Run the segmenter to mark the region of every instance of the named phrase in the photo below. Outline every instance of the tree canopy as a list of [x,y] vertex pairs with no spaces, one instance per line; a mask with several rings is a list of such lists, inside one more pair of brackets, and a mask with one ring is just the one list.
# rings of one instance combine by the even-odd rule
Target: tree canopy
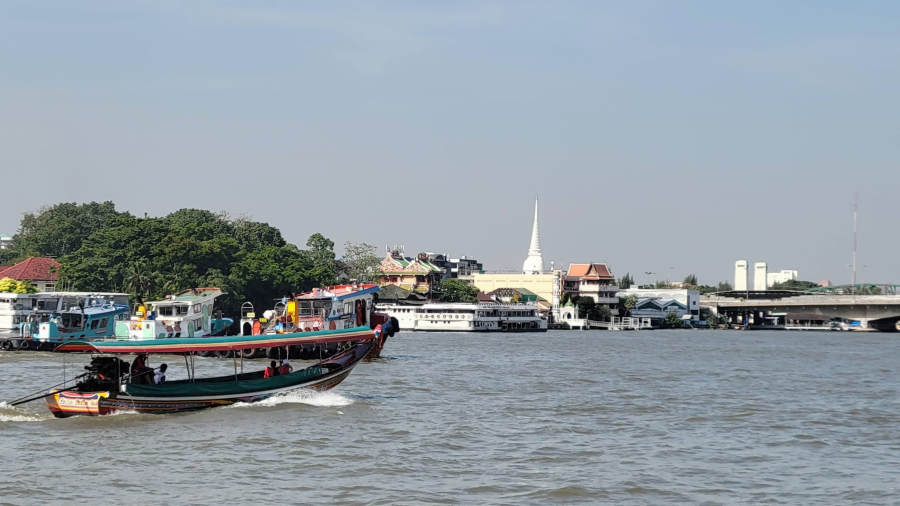
[[24,293],[24,294],[37,292],[37,288],[32,284],[26,281],[19,281],[6,277],[1,279],[0,280],[0,292]]
[[111,202],[91,204],[59,204],[24,216],[19,232],[14,236],[12,248],[20,254],[59,257],[61,285],[84,291],[124,291],[141,300],[157,299],[185,289],[210,286],[220,287],[227,294],[219,300],[219,307],[229,315],[237,315],[241,302],[250,300],[259,308],[270,308],[275,298],[335,283],[336,265],[333,242],[317,232],[310,236],[305,250],[285,241],[279,230],[269,225],[244,218],[232,220],[225,215],[198,209],[182,209],[163,217],[137,218],[127,213],[118,213]]
[[362,283],[368,283],[372,282],[376,279],[380,263],[380,259],[375,255],[376,247],[367,243],[354,243],[349,241],[345,243],[345,253],[341,260],[343,269],[348,277]]
[[463,280],[454,278],[444,279],[440,284],[440,300],[446,302],[466,302],[471,303],[477,301],[478,289]]
[[803,291],[820,287],[817,283],[809,281],[795,280],[789,280],[787,281],[778,283],[774,283],[771,289],[776,290],[790,290]]
[[32,256],[60,257],[77,251],[81,246],[83,241],[94,232],[114,225],[121,219],[133,219],[129,213],[117,212],[114,205],[110,200],[102,203],[92,202],[84,204],[70,203],[62,203],[42,208],[35,213],[25,213],[20,223],[19,231],[13,236],[12,242],[6,253],[7,259],[21,258]]

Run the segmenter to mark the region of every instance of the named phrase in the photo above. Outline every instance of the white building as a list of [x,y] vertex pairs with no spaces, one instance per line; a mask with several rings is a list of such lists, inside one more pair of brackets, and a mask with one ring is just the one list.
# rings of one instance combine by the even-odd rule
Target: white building
[[771,288],[773,286],[777,283],[783,283],[789,281],[798,280],[799,278],[797,270],[782,270],[778,272],[768,273],[766,279],[767,283],[767,288]]
[[748,264],[747,260],[737,260],[735,263],[735,267],[734,284],[733,289],[737,291],[746,291],[748,288]]
[[619,299],[624,299],[630,296],[635,296],[639,302],[649,299],[656,300],[660,309],[672,310],[673,306],[667,301],[675,301],[681,304],[684,308],[684,314],[690,314],[692,320],[696,321],[700,319],[700,295],[698,290],[688,289],[650,289],[631,288],[624,290],[619,290],[616,295]]
[[12,237],[7,235],[7,234],[0,233],[0,249],[5,249],[9,247],[11,245],[12,241]]
[[765,291],[767,288],[767,264],[764,262],[756,262],[754,265],[754,285],[753,289],[757,291]]

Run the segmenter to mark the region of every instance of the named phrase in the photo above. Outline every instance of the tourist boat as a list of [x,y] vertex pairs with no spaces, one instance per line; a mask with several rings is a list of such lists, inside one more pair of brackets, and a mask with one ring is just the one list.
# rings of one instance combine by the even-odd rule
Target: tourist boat
[[[72,341],[58,346],[57,351],[98,353],[85,368],[87,372],[73,379],[78,381],[73,388],[53,389],[9,403],[15,405],[44,398],[52,414],[59,418],[77,415],[104,415],[122,411],[132,411],[140,413],[173,413],[233,404],[239,402],[254,402],[301,389],[324,390],[334,387],[346,378],[354,367],[371,352],[377,341],[376,332],[368,328],[356,328],[276,335],[156,339],[136,341]],[[227,350],[234,351],[246,348],[271,348],[330,342],[348,343],[344,350],[309,367],[285,374],[265,377],[264,370],[244,372],[244,361],[234,357],[234,374],[205,378],[195,377],[195,356],[201,352]],[[183,354],[187,378],[158,384],[134,381],[129,373],[129,363],[121,358],[131,354]],[[167,372],[170,377],[174,368],[169,368]]]
[[213,310],[215,299],[224,294],[219,288],[196,288],[186,290],[162,300],[152,301],[139,305],[131,321],[117,329],[115,335],[119,339],[126,339],[130,340],[217,336],[224,335],[233,323],[233,319],[215,315]]
[[128,304],[118,304],[104,298],[88,298],[76,307],[70,307],[57,313],[53,313],[47,321],[37,323],[36,318],[32,317],[29,322],[22,324],[21,334],[29,336],[40,344],[40,349],[53,349],[57,345],[68,340],[77,339],[82,340],[105,339],[115,335],[117,323],[121,321],[127,321],[130,316],[130,310]]
[[[246,301],[241,309],[240,336],[289,334],[299,332],[312,332],[366,327],[379,330],[379,338],[372,350],[369,358],[379,357],[386,340],[399,330],[399,323],[388,315],[374,311],[379,287],[373,284],[345,284],[313,289],[290,298],[279,299],[273,309],[267,310],[261,315],[257,315],[252,304]],[[289,351],[290,357],[304,359],[323,358],[335,353],[345,344],[339,342],[304,344],[291,347]],[[271,356],[279,359],[280,350],[255,348],[242,351],[245,357]]]
[[542,332],[548,330],[547,320],[541,316],[539,307],[531,304],[484,302],[482,303],[428,303],[420,305],[379,304],[377,309],[397,319],[400,330],[433,331],[470,331],[485,332],[490,331],[513,332]]
[[[0,349],[51,349],[59,343],[53,339],[64,336],[77,338],[100,335],[111,336],[115,332],[108,327],[115,328],[115,322],[124,317],[123,310],[127,312],[128,294],[111,292],[43,292],[27,294],[0,293],[0,334],[5,334],[0,340]],[[93,322],[86,317],[99,316],[95,328],[91,329]],[[42,339],[41,327],[54,320],[54,324],[45,326]],[[101,325],[103,317],[107,318],[106,325]],[[60,332],[60,328],[67,329],[65,334]]]

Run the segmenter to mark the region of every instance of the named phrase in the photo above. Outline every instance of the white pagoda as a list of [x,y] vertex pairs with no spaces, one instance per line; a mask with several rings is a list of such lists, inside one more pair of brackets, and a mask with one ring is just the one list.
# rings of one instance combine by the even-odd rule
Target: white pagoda
[[538,201],[536,197],[534,209],[534,216],[532,233],[530,245],[527,257],[523,264],[523,274],[540,274],[544,272],[544,268],[540,243],[538,217]]

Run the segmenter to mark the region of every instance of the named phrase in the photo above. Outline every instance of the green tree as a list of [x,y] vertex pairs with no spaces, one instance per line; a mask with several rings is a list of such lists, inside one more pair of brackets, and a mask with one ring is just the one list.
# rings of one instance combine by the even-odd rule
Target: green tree
[[628,295],[624,300],[624,306],[626,310],[631,311],[636,307],[637,299],[638,298],[634,295]]
[[635,283],[630,273],[626,273],[618,282],[618,287],[622,289],[628,289]]
[[695,274],[690,274],[684,278],[683,283],[687,287],[694,287],[698,286],[697,278]]
[[603,304],[596,304],[591,310],[589,314],[589,319],[597,321],[609,321],[612,313],[610,309],[607,305]]
[[239,242],[241,246],[247,249],[255,249],[266,245],[280,247],[287,244],[279,230],[265,223],[252,221],[246,218],[237,218],[232,224],[235,239]]
[[583,318],[590,318],[594,309],[596,305],[595,301],[590,297],[578,297],[576,304],[578,308],[579,314]]
[[15,291],[17,281],[5,276],[4,278],[0,279],[0,292],[8,293]]
[[195,209],[182,209],[162,218],[119,217],[111,226],[94,231],[79,249],[61,258],[60,280],[78,290],[97,291],[122,290],[147,301],[190,288],[215,285],[227,293],[216,302],[228,314],[237,314],[241,303],[248,300],[260,308],[272,307],[273,299],[333,283],[336,269],[332,242],[320,234],[314,234],[308,242],[310,249],[303,250],[284,242],[278,230],[266,224],[243,220],[233,224],[223,215]]
[[804,291],[820,287],[817,283],[808,281],[794,280],[790,280],[772,285],[771,289],[776,290],[785,290]]
[[94,232],[113,225],[120,219],[130,217],[129,213],[120,213],[115,210],[115,206],[110,200],[102,203],[92,202],[86,204],[62,203],[43,208],[35,213],[26,213],[21,220],[18,233],[14,235],[10,249],[17,257],[34,256],[60,257],[77,251],[81,246],[82,242]]
[[307,264],[314,286],[327,286],[335,283],[337,272],[337,264],[335,259],[334,246],[334,242],[319,233],[314,233],[308,239],[306,244],[309,249],[302,254],[306,257]]
[[463,302],[472,303],[477,301],[478,289],[463,280],[455,278],[450,278],[443,280],[440,284],[440,300],[446,302]]
[[376,247],[365,242],[359,243],[354,243],[349,241],[345,243],[345,253],[341,260],[347,274],[350,278],[362,283],[369,283],[374,281],[378,274],[378,269],[380,265],[380,259],[375,255]]
[[667,328],[683,328],[683,322],[676,312],[672,311],[667,313],[665,319],[664,317],[663,326]]

